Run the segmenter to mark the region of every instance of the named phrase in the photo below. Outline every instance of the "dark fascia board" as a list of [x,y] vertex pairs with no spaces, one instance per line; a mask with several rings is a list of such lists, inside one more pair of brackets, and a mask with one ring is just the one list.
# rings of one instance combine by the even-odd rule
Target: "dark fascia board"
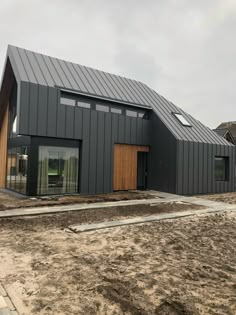
[[91,97],[95,99],[98,99],[115,103],[130,106],[142,108],[148,110],[152,110],[152,108],[150,106],[133,103],[126,102],[119,100],[111,99],[113,98],[102,97],[95,94],[85,93],[76,90],[70,89],[66,89],[62,87],[58,86],[55,86],[56,89],[57,87],[60,91],[74,94],[82,96]]

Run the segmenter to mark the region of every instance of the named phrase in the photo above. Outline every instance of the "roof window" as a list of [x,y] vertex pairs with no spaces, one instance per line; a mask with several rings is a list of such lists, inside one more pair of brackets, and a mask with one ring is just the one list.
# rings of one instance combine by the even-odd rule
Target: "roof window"
[[172,113],[178,120],[183,126],[192,127],[192,125],[185,119],[181,113]]

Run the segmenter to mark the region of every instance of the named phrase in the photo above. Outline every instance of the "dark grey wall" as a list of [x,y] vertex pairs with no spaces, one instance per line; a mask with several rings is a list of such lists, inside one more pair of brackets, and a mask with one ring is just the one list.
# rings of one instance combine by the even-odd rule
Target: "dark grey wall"
[[[148,161],[148,188],[180,194],[189,194],[234,191],[234,170],[235,158],[234,147],[177,140],[153,111],[150,115],[150,120],[133,118],[122,115],[100,112],[76,107],[66,106],[59,104],[60,93],[58,89],[21,81],[18,95],[21,99],[18,103],[19,127],[18,133],[22,135],[39,136],[66,139],[82,140],[80,173],[80,193],[87,194],[111,192],[113,188],[113,149],[114,143],[122,143],[144,145],[150,145],[150,151]],[[230,182],[216,182],[214,176],[214,155],[229,156],[230,160]]]
[[59,99],[60,95],[59,90],[30,83],[21,82],[21,101],[20,112],[19,133],[23,135],[51,137],[66,139],[82,140],[81,148],[80,175],[80,193],[85,194],[103,193],[113,191],[113,174],[114,144],[119,143],[143,145],[150,145],[150,139],[149,133],[150,127],[150,121],[145,119],[128,117],[123,115],[102,112],[70,106],[66,106],[59,104]]
[[[177,194],[194,194],[215,193],[231,191],[234,191],[234,182],[235,154],[233,146],[216,145],[214,144],[200,143],[181,141],[177,141]],[[229,157],[229,181],[219,182],[215,180],[215,163],[214,165],[215,156]]]
[[150,115],[151,125],[151,149],[149,154],[148,167],[149,171],[148,178],[148,189],[154,189],[159,190],[167,192],[176,193],[176,139],[166,127],[163,123],[154,112]]

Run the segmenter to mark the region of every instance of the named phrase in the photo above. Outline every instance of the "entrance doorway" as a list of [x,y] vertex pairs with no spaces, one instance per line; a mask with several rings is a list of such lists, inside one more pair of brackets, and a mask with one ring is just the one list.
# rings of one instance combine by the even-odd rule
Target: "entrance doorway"
[[147,187],[147,152],[138,152],[137,155],[138,160],[137,163],[137,188],[140,190],[145,190]]
[[[120,144],[115,144],[114,149],[114,177],[113,188],[115,191],[120,190],[132,190],[137,189],[138,185],[138,180],[143,187],[145,187],[145,183],[146,179],[145,178],[141,179],[142,175],[142,170],[146,173],[146,169],[142,163],[146,158],[139,158],[140,161],[138,163],[138,152],[149,152],[149,147],[145,146],[132,145]],[[138,168],[141,170],[138,172]]]

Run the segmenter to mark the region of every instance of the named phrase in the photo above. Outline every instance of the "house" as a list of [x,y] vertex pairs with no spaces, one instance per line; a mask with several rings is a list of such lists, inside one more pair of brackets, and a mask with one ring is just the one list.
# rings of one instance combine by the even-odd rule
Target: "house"
[[223,129],[227,129],[231,134],[234,139],[235,144],[236,142],[236,121],[232,121],[228,122],[224,122],[219,125],[216,129],[216,130]]
[[226,140],[234,145],[235,145],[236,137],[234,138],[230,130],[231,129],[225,128],[219,128],[219,127],[213,130],[220,136],[226,139]]
[[180,194],[197,194],[234,191],[234,177],[235,153],[234,146],[149,87],[140,82],[51,57],[13,46],[8,46],[0,93],[0,187],[5,188],[28,195],[62,194],[71,193],[90,194],[107,193],[118,190],[141,189],[151,189]]

